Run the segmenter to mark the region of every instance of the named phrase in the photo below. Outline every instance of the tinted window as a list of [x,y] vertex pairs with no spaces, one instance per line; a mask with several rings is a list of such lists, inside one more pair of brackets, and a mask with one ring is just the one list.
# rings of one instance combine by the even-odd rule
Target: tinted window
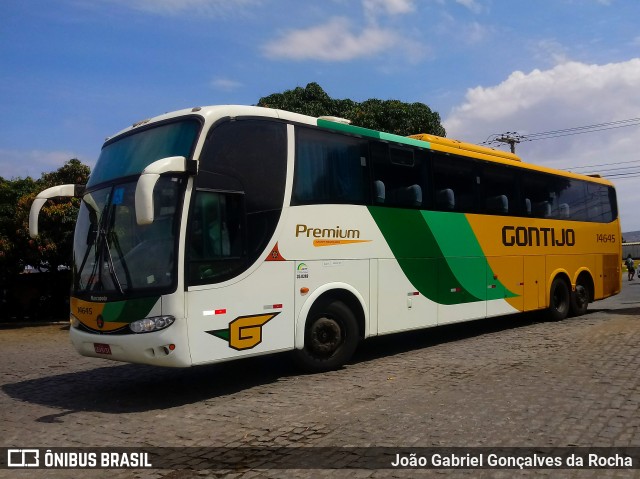
[[370,150],[373,172],[373,196],[374,204],[383,204],[387,206],[395,206],[409,208],[424,208],[428,205],[427,172],[427,156],[424,151],[407,147],[380,142],[371,142]]
[[551,218],[556,201],[555,183],[552,176],[527,171],[522,174],[522,193],[525,215],[536,218]]
[[[201,158],[196,184],[199,189],[226,193],[233,192],[242,194],[245,229],[241,232],[246,246],[243,252],[244,258],[242,264],[248,267],[261,255],[269,242],[280,218],[285,190],[287,154],[287,139],[286,124],[271,120],[239,119],[233,121],[226,121],[214,126],[207,138]],[[225,276],[210,276],[211,283]],[[199,204],[193,203],[194,213]],[[197,203],[199,196],[195,195],[193,201]],[[235,274],[241,272],[235,269]],[[194,272],[193,278],[198,278]]]
[[588,183],[586,190],[587,194],[585,203],[585,207],[587,211],[586,215],[589,221],[598,222],[612,222],[617,216],[617,207],[614,189],[604,185]]
[[576,179],[551,175],[523,170],[521,175],[522,181],[522,195],[525,207],[525,215],[538,218],[546,218],[577,221],[608,222],[613,221],[617,215],[615,196],[615,190],[609,187]]
[[474,162],[457,157],[445,155],[436,155],[433,161],[433,179],[435,203],[435,209],[443,211],[474,212],[478,210],[477,191],[477,185],[479,180]]
[[193,210],[191,215],[188,251],[189,259],[189,284],[200,284],[227,279],[243,269],[244,261],[242,194],[196,191]]
[[520,209],[515,170],[506,166],[500,166],[487,164],[483,166],[482,185],[482,199],[481,206],[486,214],[509,215],[519,214]]
[[117,178],[140,174],[146,166],[160,159],[173,156],[179,156],[190,157],[200,128],[200,121],[193,119],[169,123],[138,131],[108,144],[103,148],[95,167],[91,173],[87,186],[88,187]]
[[365,140],[308,128],[296,128],[296,156],[293,187],[292,204],[335,203],[365,204],[368,200],[368,188],[366,171],[367,161],[367,144]]

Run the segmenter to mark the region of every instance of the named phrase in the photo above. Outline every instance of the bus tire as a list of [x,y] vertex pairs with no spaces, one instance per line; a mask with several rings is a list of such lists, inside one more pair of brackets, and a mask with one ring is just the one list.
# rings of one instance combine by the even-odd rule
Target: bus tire
[[589,289],[585,285],[580,282],[576,283],[575,291],[571,292],[571,297],[570,312],[572,316],[579,316],[585,314],[587,310],[589,301]]
[[553,321],[560,321],[564,319],[568,316],[571,302],[571,295],[567,283],[564,279],[557,277],[552,283],[550,290],[549,306],[548,311],[550,316]]
[[356,318],[348,306],[341,301],[334,300],[326,303],[322,303],[312,308],[305,325],[305,337],[303,349],[294,349],[294,358],[297,364],[304,370],[308,372],[321,372],[336,369],[340,367],[351,358],[359,342],[358,328]]

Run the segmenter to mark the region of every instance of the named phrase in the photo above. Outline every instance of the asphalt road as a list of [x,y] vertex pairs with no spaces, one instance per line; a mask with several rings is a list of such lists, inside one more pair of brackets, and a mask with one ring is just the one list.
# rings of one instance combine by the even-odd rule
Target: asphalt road
[[[639,469],[429,469],[425,470],[375,469],[305,469],[317,456],[342,452],[336,447],[381,448],[387,453],[412,448],[455,447],[523,447],[527,448],[602,447],[640,447],[640,281],[625,282],[622,294],[591,305],[587,315],[558,322],[547,322],[539,315],[510,316],[374,339],[362,343],[353,361],[339,371],[307,376],[295,370],[286,354],[182,370],[153,368],[78,356],[70,345],[65,324],[0,327],[0,448],[102,447],[186,447],[182,455],[201,454],[191,462],[193,469],[134,469],[50,470],[0,469],[1,478],[147,478],[186,479],[206,477],[467,477],[640,477]],[[223,451],[299,451],[299,447],[310,448],[297,456],[300,469],[270,469],[258,460],[237,471],[211,466],[211,453]],[[371,452],[373,465],[379,449],[357,449]]]

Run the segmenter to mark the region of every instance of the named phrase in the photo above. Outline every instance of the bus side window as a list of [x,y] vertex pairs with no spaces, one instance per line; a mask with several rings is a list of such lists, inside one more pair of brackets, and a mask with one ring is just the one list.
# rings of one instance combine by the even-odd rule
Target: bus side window
[[478,195],[479,180],[476,163],[473,161],[451,155],[447,155],[436,153],[433,157],[432,167],[433,171],[433,183],[435,191],[436,209],[443,211],[451,211],[469,213],[484,209],[478,207],[479,200]]
[[533,216],[537,218],[550,218],[551,214],[551,206],[550,202],[545,200],[545,201],[538,202],[534,204]]
[[384,183],[380,180],[376,180],[374,183],[374,204],[384,204],[386,197],[386,189]]
[[607,186],[598,184],[587,184],[586,205],[588,221],[595,222],[611,222],[617,217],[617,207],[615,199],[615,190]]
[[446,211],[451,211],[455,209],[455,195],[453,190],[449,188],[441,190],[437,192],[436,197],[436,202],[438,209]]
[[201,284],[221,281],[230,277],[243,262],[242,215],[242,195],[207,191],[197,191],[195,196],[194,205],[190,222],[189,249],[189,276],[190,284]]
[[552,179],[547,175],[535,172],[523,171],[521,178],[522,195],[525,199],[525,209],[524,213],[534,218],[551,218],[556,204],[556,194],[553,188]]
[[292,204],[296,205],[325,203],[342,204],[365,204],[368,200],[369,190],[366,149],[367,143],[360,139],[324,131],[319,131],[311,128],[297,127],[296,132],[296,157],[294,171],[294,181],[292,197]]
[[427,182],[426,163],[426,155],[423,151],[380,141],[372,141],[369,146],[374,179],[373,186],[373,194],[374,204],[383,204],[387,206],[409,208],[423,208],[427,206],[425,191]]
[[484,207],[485,214],[500,215],[511,215],[520,213],[518,200],[519,196],[517,189],[518,183],[516,177],[516,172],[513,168],[503,165],[482,164],[481,192],[484,202],[479,206]]

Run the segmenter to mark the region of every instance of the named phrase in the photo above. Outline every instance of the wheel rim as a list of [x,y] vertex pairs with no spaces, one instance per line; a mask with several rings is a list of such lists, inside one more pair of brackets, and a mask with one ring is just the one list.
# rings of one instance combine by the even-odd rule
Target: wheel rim
[[563,313],[568,307],[568,298],[565,290],[560,286],[559,286],[554,289],[553,298],[553,306],[556,311]]
[[342,330],[338,322],[333,319],[323,317],[314,322],[310,331],[310,348],[313,353],[321,357],[328,357],[337,351],[343,341],[342,334]]

